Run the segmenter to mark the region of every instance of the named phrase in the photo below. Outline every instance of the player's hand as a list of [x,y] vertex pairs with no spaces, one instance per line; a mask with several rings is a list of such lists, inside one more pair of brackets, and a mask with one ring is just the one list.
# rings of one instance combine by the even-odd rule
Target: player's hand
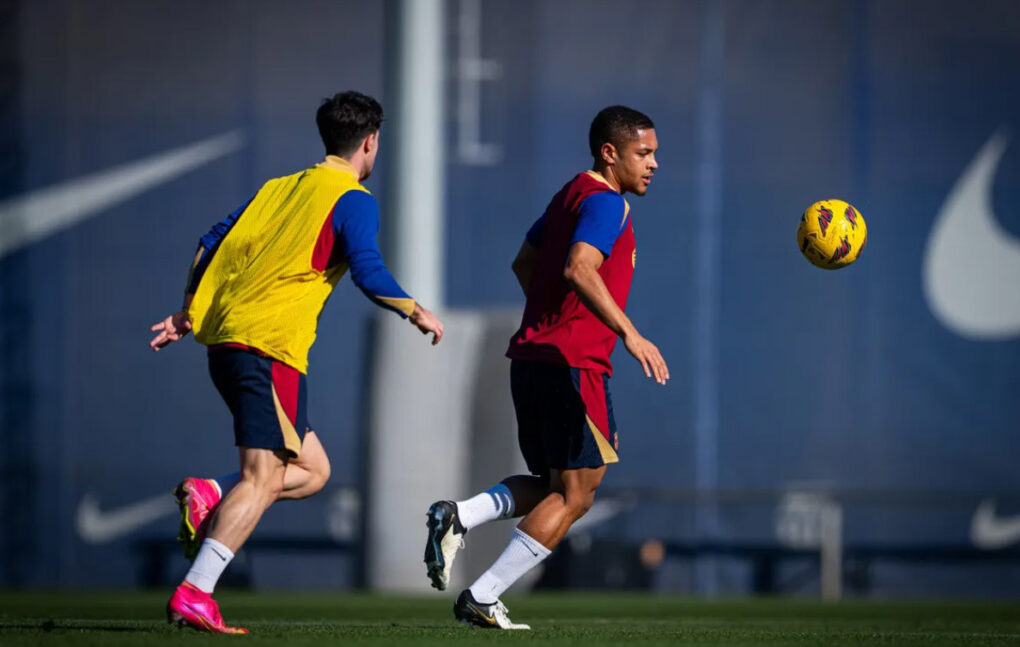
[[148,343],[154,352],[158,351],[172,342],[177,341],[186,335],[193,328],[187,311],[182,310],[165,318],[164,320],[153,325],[150,330],[159,333]]
[[653,378],[661,385],[665,385],[669,377],[668,368],[657,347],[635,331],[624,338],[625,348],[641,365],[645,375]]
[[423,334],[433,333],[432,345],[438,344],[443,336],[443,324],[434,314],[416,303],[414,311],[409,318],[412,324],[416,326]]

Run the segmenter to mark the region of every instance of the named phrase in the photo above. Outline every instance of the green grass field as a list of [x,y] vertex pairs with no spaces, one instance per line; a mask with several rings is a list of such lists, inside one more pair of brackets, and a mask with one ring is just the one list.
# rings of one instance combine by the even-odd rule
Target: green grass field
[[253,634],[247,637],[210,636],[169,626],[162,616],[167,593],[0,593],[0,645],[102,645],[106,647],[194,644],[230,640],[291,647],[334,645],[467,645],[512,642],[555,646],[568,645],[778,645],[1020,645],[1020,602],[846,602],[837,604],[775,599],[713,601],[641,595],[560,594],[507,598],[513,620],[532,624],[531,632],[500,632],[462,627],[452,622],[452,596],[404,598],[366,595],[243,593],[225,591],[217,595],[228,623],[249,627]]

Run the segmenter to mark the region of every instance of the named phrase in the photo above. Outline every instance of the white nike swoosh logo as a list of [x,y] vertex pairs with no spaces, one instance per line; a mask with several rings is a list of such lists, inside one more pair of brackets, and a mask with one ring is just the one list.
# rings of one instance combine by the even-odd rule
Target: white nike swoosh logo
[[577,521],[569,528],[566,536],[573,536],[573,534],[587,530],[607,521],[627,510],[633,507],[630,503],[621,499],[608,499],[605,498],[595,501],[587,513]]
[[924,289],[931,310],[946,327],[964,337],[981,340],[1002,340],[1020,335],[1020,293],[1015,289],[1020,277],[1020,241],[1002,228],[996,220],[991,203],[991,192],[996,169],[1007,147],[1008,136],[999,131],[992,136],[977,154],[951,191],[937,216],[930,235],[924,261],[923,278]]
[[986,499],[980,503],[972,519],[970,536],[975,546],[982,549],[999,549],[1020,541],[1020,514],[1009,517],[996,517],[995,499]]
[[79,504],[76,513],[76,530],[82,540],[91,544],[105,543],[129,534],[138,528],[177,511],[178,509],[173,497],[167,494],[158,495],[135,503],[104,512],[100,510],[98,500],[93,494],[85,494]]
[[31,192],[0,202],[0,257],[22,247],[33,243],[207,163],[238,150],[245,143],[241,131],[232,131],[205,140]]

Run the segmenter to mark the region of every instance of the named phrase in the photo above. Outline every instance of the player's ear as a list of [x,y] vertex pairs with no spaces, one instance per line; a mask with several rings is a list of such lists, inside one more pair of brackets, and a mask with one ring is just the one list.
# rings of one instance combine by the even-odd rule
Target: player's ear
[[614,145],[608,141],[602,144],[600,151],[600,155],[603,162],[610,165],[615,164],[617,157],[617,151]]
[[364,153],[368,154],[372,152],[378,145],[379,131],[378,130],[366,136],[363,142],[362,148]]

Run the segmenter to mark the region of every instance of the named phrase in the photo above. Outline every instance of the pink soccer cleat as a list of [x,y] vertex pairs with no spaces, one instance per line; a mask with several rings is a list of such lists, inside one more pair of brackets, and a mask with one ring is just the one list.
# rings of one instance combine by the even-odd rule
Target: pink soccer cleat
[[173,492],[180,508],[181,520],[177,541],[181,544],[186,558],[190,561],[194,560],[205,537],[208,526],[209,516],[221,500],[221,496],[217,487],[212,480],[189,477],[183,480]]
[[233,634],[249,634],[248,630],[244,628],[226,626],[222,618],[217,604],[210,594],[202,591],[187,582],[182,582],[177,588],[167,604],[167,614],[168,622],[177,624],[181,626],[189,626],[197,630],[214,633]]

